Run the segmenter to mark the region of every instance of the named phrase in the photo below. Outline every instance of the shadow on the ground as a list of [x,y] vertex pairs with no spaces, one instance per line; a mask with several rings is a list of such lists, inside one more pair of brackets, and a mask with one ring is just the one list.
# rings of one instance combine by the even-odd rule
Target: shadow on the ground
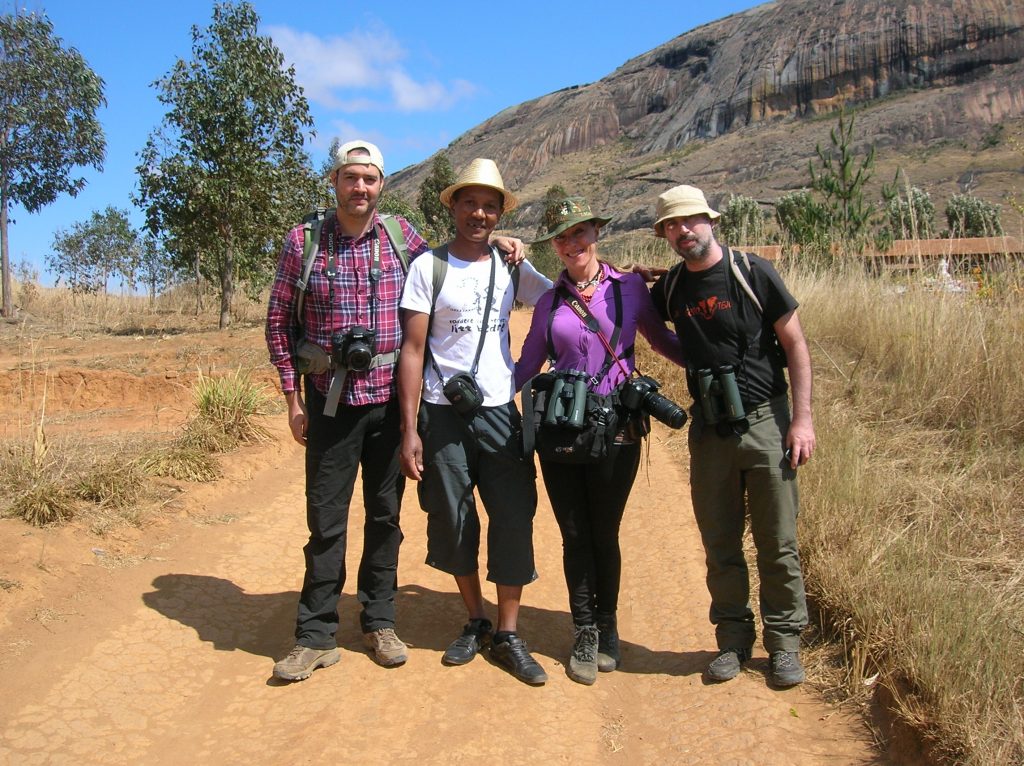
[[[242,651],[274,659],[282,657],[294,643],[294,623],[298,593],[291,591],[269,594],[250,594],[229,580],[204,574],[163,574],[153,580],[154,590],[143,594],[143,602],[153,610],[195,630],[200,639],[223,651]],[[442,592],[416,585],[406,585],[399,589],[397,628],[400,637],[410,646],[435,651],[440,655],[451,641],[459,635],[466,620],[463,604],[457,592]],[[572,648],[571,619],[567,611],[547,609],[524,605],[520,611],[519,631],[534,653],[564,664]],[[679,676],[699,674],[714,653],[706,651],[656,651],[622,638],[622,672]],[[343,593],[339,602],[341,621],[336,640],[342,649],[364,652],[358,617],[359,605],[354,595]],[[489,601],[487,607],[492,619],[496,618],[497,606]]]

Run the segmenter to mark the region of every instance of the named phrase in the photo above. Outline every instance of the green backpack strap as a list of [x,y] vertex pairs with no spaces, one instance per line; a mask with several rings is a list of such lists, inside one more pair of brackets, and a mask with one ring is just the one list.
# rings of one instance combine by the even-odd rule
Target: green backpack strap
[[[303,268],[302,275],[296,283],[299,292],[296,301],[296,316],[298,325],[303,326],[303,313],[304,299],[315,261],[319,251],[320,236],[328,208],[317,208],[317,210],[305,217],[302,222],[303,230]],[[331,211],[332,215],[334,211],[332,207]]]
[[389,214],[383,214],[381,217],[385,232],[392,246],[402,265],[403,273],[407,273],[410,259],[408,245],[403,231],[399,221],[393,216]]

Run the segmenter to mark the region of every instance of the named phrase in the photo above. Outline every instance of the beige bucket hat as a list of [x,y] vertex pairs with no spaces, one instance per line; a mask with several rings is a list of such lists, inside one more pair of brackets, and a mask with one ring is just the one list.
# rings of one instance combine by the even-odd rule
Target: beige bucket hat
[[[333,176],[339,168],[352,164],[368,164],[377,167],[383,179],[385,173],[383,156],[379,148],[374,144],[364,140],[354,140],[345,143],[338,147],[334,154],[332,166],[329,176]],[[360,150],[366,154],[350,154]]]
[[536,244],[550,240],[575,225],[587,221],[593,221],[598,228],[608,223],[611,219],[593,213],[589,204],[584,197],[570,197],[552,203],[545,211],[543,220],[547,228],[546,233],[530,244]]
[[659,237],[664,237],[664,231],[663,222],[668,219],[703,214],[714,220],[720,217],[720,213],[709,207],[704,194],[699,188],[688,185],[680,185],[667,190],[657,198],[656,209],[656,220],[654,224],[655,233]]
[[473,186],[482,186],[498,190],[504,197],[503,213],[512,210],[518,205],[518,201],[514,195],[506,189],[499,171],[493,160],[481,158],[476,158],[458,176],[455,183],[443,190],[439,196],[442,203],[450,209],[453,194],[464,187]]

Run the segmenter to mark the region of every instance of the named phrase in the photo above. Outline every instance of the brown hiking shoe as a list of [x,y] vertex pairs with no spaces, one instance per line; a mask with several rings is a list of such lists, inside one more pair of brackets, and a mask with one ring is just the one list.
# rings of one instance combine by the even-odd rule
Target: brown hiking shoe
[[337,648],[329,649],[316,649],[299,645],[296,645],[286,657],[275,664],[273,670],[274,677],[289,681],[299,681],[308,678],[316,668],[331,666],[340,660],[340,654]]
[[403,664],[407,659],[407,647],[396,635],[394,628],[387,627],[363,634],[364,643],[373,653],[375,660],[381,665],[387,667]]

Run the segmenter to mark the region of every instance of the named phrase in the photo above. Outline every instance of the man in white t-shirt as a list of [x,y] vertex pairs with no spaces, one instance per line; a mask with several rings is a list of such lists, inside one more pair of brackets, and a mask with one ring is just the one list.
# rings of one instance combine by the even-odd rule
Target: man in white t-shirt
[[[400,305],[404,316],[404,338],[399,362],[398,385],[402,427],[401,466],[406,477],[418,481],[419,501],[428,514],[427,564],[454,576],[470,620],[442,657],[446,665],[463,665],[490,642],[492,658],[525,683],[543,684],[548,678],[516,632],[522,587],[535,578],[532,532],[537,500],[533,460],[523,455],[521,416],[516,406],[508,322],[515,299],[531,305],[553,284],[525,261],[510,271],[487,241],[503,213],[515,208],[516,200],[505,188],[494,161],[476,158],[439,197],[452,212],[457,233],[450,243],[411,263]],[[473,491],[477,489],[488,514],[487,579],[496,583],[498,602],[497,630],[486,615],[478,567],[480,524]]]

